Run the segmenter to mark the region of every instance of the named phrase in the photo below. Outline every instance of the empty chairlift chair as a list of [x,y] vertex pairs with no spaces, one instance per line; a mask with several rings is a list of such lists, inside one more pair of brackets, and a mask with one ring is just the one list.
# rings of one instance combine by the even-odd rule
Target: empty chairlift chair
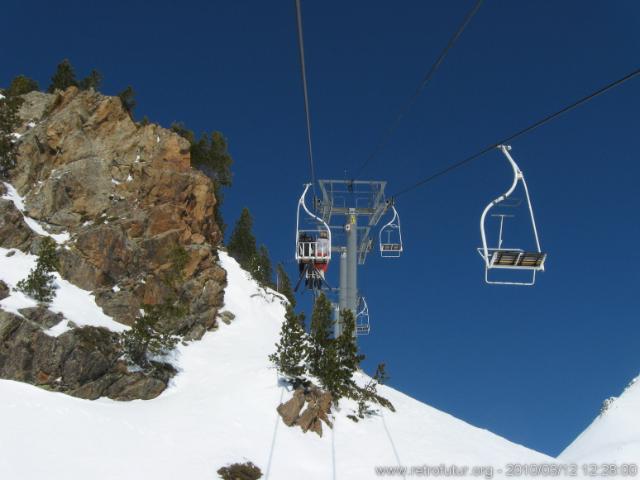
[[[510,154],[511,147],[504,145],[499,145],[500,149],[513,169],[514,177],[511,187],[505,193],[488,204],[481,216],[480,225],[482,244],[478,251],[485,264],[485,280],[487,284],[520,285],[530,286],[535,284],[537,271],[544,271],[545,262],[547,254],[541,250],[533,209],[524,175]],[[512,215],[492,215],[500,218],[500,223],[497,247],[488,247],[485,229],[485,223],[487,215],[492,208],[509,198],[517,186],[518,182],[522,183],[530,216],[537,251],[527,251],[517,248],[506,248],[502,246],[503,240],[504,219]],[[510,269],[527,271],[531,273],[530,280],[526,281],[506,281],[491,279],[490,271],[497,269]]]
[[398,213],[394,205],[390,204],[393,214],[391,220],[382,227],[379,232],[379,248],[381,257],[386,258],[396,258],[400,257],[403,251],[402,235],[401,231],[400,220]]
[[356,316],[356,335],[360,336],[364,335],[368,335],[370,332],[370,323],[368,306],[364,297],[360,297],[359,301],[358,310]]

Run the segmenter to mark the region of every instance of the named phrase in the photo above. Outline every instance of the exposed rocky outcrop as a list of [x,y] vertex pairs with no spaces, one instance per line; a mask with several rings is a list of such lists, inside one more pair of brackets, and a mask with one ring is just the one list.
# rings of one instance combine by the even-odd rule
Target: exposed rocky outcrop
[[91,400],[104,395],[117,400],[146,399],[154,398],[164,390],[175,371],[169,366],[160,365],[148,372],[130,372],[126,364],[120,359],[121,354],[117,334],[103,328],[85,327],[70,330],[57,337],[48,336],[42,329],[61,320],[61,317],[39,306],[38,308],[20,310],[24,318],[0,310],[0,377],[23,381]]
[[300,426],[303,432],[312,431],[322,437],[322,424],[323,422],[331,428],[333,426],[329,416],[331,412],[332,397],[330,392],[322,390],[312,385],[307,387],[301,386],[296,389],[292,398],[288,401],[278,406],[277,410],[284,422],[288,426]]
[[[179,300],[187,309],[186,315],[164,320],[158,328],[194,341],[216,326],[226,284],[226,272],[218,265],[217,248],[222,236],[214,218],[215,197],[213,184],[208,177],[190,166],[189,143],[177,134],[152,124],[142,126],[133,122],[117,97],[107,97],[91,90],[82,91],[73,87],[55,94],[32,92],[26,95],[19,114],[25,125],[20,131],[17,166],[10,173],[10,182],[25,199],[25,215],[35,219],[52,233],[68,232],[71,238],[58,251],[61,276],[83,289],[92,291],[99,306],[116,321],[130,326],[144,304],[159,304],[168,299]],[[117,357],[121,354],[107,346],[115,342],[108,332],[97,329],[75,329],[56,338],[48,337],[44,331],[60,319],[45,308],[21,310],[22,317],[2,312],[4,338],[0,347],[0,373],[2,377],[42,384],[88,398],[105,395],[120,399],[153,397],[163,390],[172,371],[158,368],[153,375],[129,373]],[[40,238],[26,223],[22,214],[10,200],[0,199],[0,247],[34,252]],[[92,373],[73,376],[68,369],[74,355],[79,355],[77,362],[85,362]],[[85,349],[84,334],[100,339],[98,350]],[[186,251],[183,271],[176,271],[175,250]],[[49,380],[60,377],[63,387]],[[0,195],[6,193],[0,182]]]
[[[74,239],[62,253],[61,274],[76,285],[95,292],[98,304],[117,321],[130,325],[143,303],[158,303],[170,295],[177,295],[192,307],[188,315],[168,329],[195,339],[215,325],[217,310],[222,301],[226,273],[217,265],[215,248],[222,237],[214,219],[215,198],[211,179],[190,167],[189,142],[172,132],[154,125],[139,126],[132,121],[117,97],[107,97],[92,91],[80,91],[73,87],[56,95],[34,92],[26,95],[20,114],[24,120],[36,121],[35,127],[25,130],[19,146],[18,165],[12,173],[12,183],[26,199],[27,215],[47,224],[53,231],[67,230]],[[166,274],[171,268],[171,252],[178,244],[187,250],[189,257],[183,276],[188,279],[176,293],[166,282]],[[14,234],[0,245],[21,248],[29,241],[27,227]],[[20,225],[19,212],[4,208],[11,216],[7,223]]]
[[17,248],[27,252],[32,249],[32,245],[35,235],[25,222],[21,213],[10,200],[0,198],[0,246],[7,248]]

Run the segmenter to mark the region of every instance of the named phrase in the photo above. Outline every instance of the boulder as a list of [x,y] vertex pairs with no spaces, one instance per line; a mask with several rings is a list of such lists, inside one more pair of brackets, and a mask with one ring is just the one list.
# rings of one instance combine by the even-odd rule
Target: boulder
[[296,389],[292,398],[286,402],[278,406],[277,410],[283,421],[288,426],[299,426],[304,433],[311,431],[322,437],[322,422],[331,428],[333,425],[329,416],[331,412],[332,397],[330,392],[324,391],[312,384],[307,386],[301,386]]
[[281,404],[276,408],[286,426],[293,426],[299,418],[301,410],[305,403],[304,391],[301,389],[297,389],[294,393],[293,397],[285,403]]
[[0,280],[0,300],[2,300],[10,295],[10,289],[7,284]]
[[224,311],[220,313],[220,317],[223,322],[224,323],[228,325],[235,319],[235,314],[229,311]]

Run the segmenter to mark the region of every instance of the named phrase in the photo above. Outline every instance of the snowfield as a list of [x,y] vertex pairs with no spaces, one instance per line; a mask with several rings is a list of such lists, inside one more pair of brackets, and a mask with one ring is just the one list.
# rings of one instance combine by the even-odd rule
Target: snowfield
[[90,401],[50,392],[20,382],[0,381],[0,478],[25,480],[146,479],[215,479],[217,468],[233,462],[250,460],[261,468],[265,479],[359,479],[378,478],[373,466],[442,464],[501,466],[508,462],[545,462],[550,458],[468,424],[387,387],[380,390],[396,407],[397,413],[385,412],[357,424],[345,417],[351,410],[346,403],[336,412],[334,430],[324,427],[324,437],[285,426],[276,412],[276,406],[292,394],[278,382],[277,374],[266,358],[274,350],[285,311],[278,296],[263,290],[225,252],[220,252],[221,262],[229,274],[224,307],[237,316],[229,326],[221,322],[219,331],[208,333],[201,341],[179,346],[175,359],[180,371],[169,388],[156,399],[148,401],[118,402],[107,399]]
[[640,461],[640,377],[636,377],[620,396],[612,402],[604,413],[596,418],[588,428],[561,453],[559,460],[564,462],[589,463],[612,463],[616,464],[633,463],[637,465]]

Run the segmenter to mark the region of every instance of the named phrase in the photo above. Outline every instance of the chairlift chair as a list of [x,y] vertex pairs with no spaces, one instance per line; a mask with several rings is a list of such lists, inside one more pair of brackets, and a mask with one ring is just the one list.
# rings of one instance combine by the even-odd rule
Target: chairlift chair
[[[326,222],[311,212],[306,205],[305,198],[311,184],[306,184],[297,206],[296,243],[295,258],[298,263],[328,263],[331,259],[331,230]],[[307,223],[313,223],[313,227],[303,228],[303,222],[301,222],[301,214],[304,212],[307,216]],[[328,242],[319,242],[320,236],[325,236]],[[302,240],[307,237],[311,240]]]
[[356,335],[360,336],[364,335],[368,335],[370,332],[370,322],[368,306],[364,297],[360,297],[359,301],[358,310],[356,316]]
[[396,258],[400,257],[403,251],[402,235],[399,216],[395,207],[392,203],[391,205],[393,216],[390,221],[381,228],[379,232],[379,247],[381,258]]
[[[531,201],[524,175],[510,154],[511,147],[506,145],[499,145],[500,149],[513,169],[514,177],[511,187],[503,194],[488,204],[481,215],[480,226],[482,247],[478,248],[478,252],[485,262],[485,282],[489,284],[531,286],[535,284],[537,272],[544,271],[545,262],[547,254],[542,252],[541,248]],[[504,219],[513,215],[491,215],[500,218],[500,222],[497,247],[488,247],[485,229],[485,223],[487,215],[492,208],[508,199],[517,186],[518,182],[522,183],[531,220],[536,247],[536,251],[532,252],[517,248],[503,248],[503,239]],[[531,272],[530,281],[501,281],[490,278],[489,272],[494,269],[519,270]]]
[[300,266],[302,279],[303,275],[307,280],[305,285],[320,289],[324,283],[324,274],[318,266],[327,265],[331,259],[332,241],[331,231],[327,223],[308,209],[305,199],[311,184],[305,184],[304,191],[300,197],[297,207],[296,238],[295,259]]

